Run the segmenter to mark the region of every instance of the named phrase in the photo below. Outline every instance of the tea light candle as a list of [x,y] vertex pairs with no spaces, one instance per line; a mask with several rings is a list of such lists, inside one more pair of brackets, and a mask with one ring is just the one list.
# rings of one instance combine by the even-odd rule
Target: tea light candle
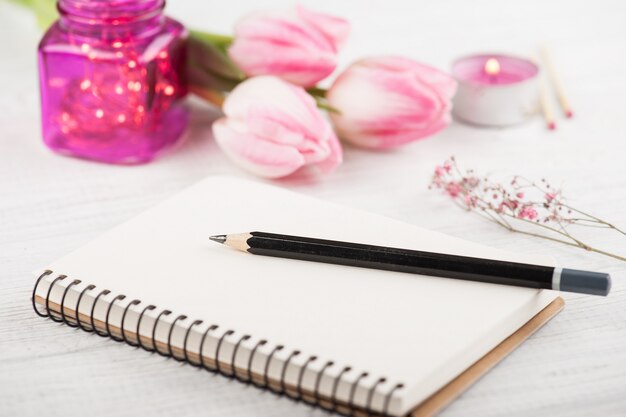
[[453,113],[458,119],[473,124],[487,126],[504,126],[521,123],[537,112],[539,100],[539,86],[538,77],[539,69],[532,61],[516,57],[498,54],[489,55],[485,54],[465,57],[454,62],[452,68],[452,75],[458,80],[458,91],[453,100]]

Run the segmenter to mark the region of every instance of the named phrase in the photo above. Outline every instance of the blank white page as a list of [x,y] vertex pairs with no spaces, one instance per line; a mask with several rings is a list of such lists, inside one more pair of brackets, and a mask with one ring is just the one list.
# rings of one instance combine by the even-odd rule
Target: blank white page
[[[386,396],[398,382],[405,385],[390,397],[390,414],[404,414],[458,375],[558,297],[554,292],[260,256],[243,253],[209,241],[209,235],[262,231],[549,265],[551,259],[505,252],[365,212],[330,204],[268,185],[222,177],[210,177],[46,267],[55,273],[84,281],[67,295],[66,306],[76,302],[78,292],[90,283],[97,286],[80,305],[81,313],[88,314],[98,289],[111,289],[111,295],[101,297],[94,314],[104,321],[106,303],[119,293],[128,297],[115,303],[110,321],[119,324],[122,307],[133,298],[143,300],[141,305],[132,307],[124,325],[133,327],[143,306],[151,303],[174,312],[164,320],[170,324],[179,313],[190,317],[178,323],[171,341],[182,348],[183,335],[193,319],[205,320],[190,334],[189,351],[199,351],[200,337],[211,323],[219,325],[202,351],[209,357],[219,337],[228,329],[236,332],[224,339],[219,360],[229,362],[235,344],[243,334],[252,336],[239,347],[235,363],[245,369],[254,344],[261,338],[269,341],[257,351],[252,369],[262,374],[269,353],[277,344],[285,347],[275,353],[268,369],[271,377],[279,377],[286,358],[295,350],[302,352],[290,360],[284,379],[294,386],[306,361],[315,354],[303,373],[302,388],[314,389],[317,373],[329,360],[334,362],[321,376],[318,388],[323,395],[331,395],[334,380],[345,366],[353,368],[338,381],[337,399],[348,401],[352,383],[366,371],[369,376],[361,378],[352,398],[356,404],[366,405],[370,390],[381,377],[387,379],[373,390],[372,408],[382,410]],[[157,339],[167,342],[168,326],[158,326]],[[60,300],[66,282],[52,290],[51,299]],[[141,333],[149,336],[151,325],[142,322]],[[46,282],[39,287],[39,295],[46,296]]]

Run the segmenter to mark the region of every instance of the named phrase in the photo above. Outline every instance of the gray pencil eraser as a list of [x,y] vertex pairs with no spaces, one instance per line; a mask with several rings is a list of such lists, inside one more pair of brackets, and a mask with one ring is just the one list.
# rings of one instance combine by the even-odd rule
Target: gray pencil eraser
[[565,291],[588,294],[605,296],[609,293],[611,286],[611,279],[609,274],[578,270],[568,269],[564,268],[561,273],[560,290]]

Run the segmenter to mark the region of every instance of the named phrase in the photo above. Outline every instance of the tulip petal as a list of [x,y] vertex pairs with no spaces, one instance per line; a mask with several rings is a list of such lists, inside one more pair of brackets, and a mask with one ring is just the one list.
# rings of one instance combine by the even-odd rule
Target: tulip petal
[[437,70],[404,58],[385,57],[366,59],[356,62],[337,78],[327,95],[328,103],[341,112],[329,114],[340,137],[359,146],[377,149],[389,148],[426,137],[440,131],[450,123],[451,98],[449,94],[456,88],[456,83],[445,74],[440,75]]
[[366,58],[358,62],[358,64],[370,68],[393,73],[398,73],[405,72],[417,77],[423,82],[431,85],[438,89],[441,93],[451,99],[456,92],[457,84],[453,77],[433,67],[420,63],[408,58],[397,56],[384,56],[380,57]]
[[313,25],[325,34],[328,38],[332,39],[334,46],[335,44],[339,49],[346,41],[350,32],[350,25],[345,19],[317,12],[307,9],[301,5],[297,5],[296,10],[299,16],[304,20],[310,24]]
[[337,54],[340,43],[344,41],[349,31],[349,25],[345,20],[307,10],[301,6],[278,12],[258,12],[242,19],[236,24],[234,40],[228,51],[229,56],[247,76],[264,75],[275,75],[301,86],[310,87],[333,72],[337,64]]
[[316,107],[314,99],[302,88],[292,85],[276,77],[270,76],[261,76],[248,79],[237,86],[224,101],[223,110],[226,116],[215,122],[213,128],[216,141],[228,156],[248,170],[258,175],[270,178],[285,177],[304,165],[315,165],[328,172],[342,161],[341,147],[328,122]]
[[293,132],[300,132],[303,138],[323,138],[327,138],[330,127],[317,108],[314,99],[301,88],[287,83],[275,77],[267,76],[261,76],[252,78],[241,84],[232,92],[224,104],[223,109],[227,117],[246,121],[254,127],[249,127],[257,134],[281,143],[285,143],[286,136],[268,137],[277,134],[260,121],[264,118]]
[[316,28],[303,21],[299,17],[292,9],[287,11],[258,13],[249,16],[239,21],[235,26],[235,41],[239,39],[251,39],[264,40],[274,44],[277,47],[283,45],[299,46],[312,52],[320,50],[325,51],[335,51],[335,47],[331,40]]
[[[247,126],[254,134],[270,142],[288,145],[295,147],[303,156],[307,164],[318,162],[328,157],[330,150],[326,142],[326,136],[319,137],[311,136],[307,136],[308,132],[304,129],[294,120],[288,115],[281,112],[276,112],[268,107],[250,107],[247,122]],[[320,126],[322,130],[318,130],[317,135],[322,134],[327,131],[327,122],[324,121],[324,125]]]
[[[229,50],[230,56],[248,76],[271,74],[300,86],[309,87],[314,85],[320,80],[331,74],[337,65],[337,59],[334,53],[319,51],[312,53],[301,48],[284,45],[280,47],[280,54],[276,54],[271,50],[267,50],[268,44],[267,40],[242,40],[234,43]],[[235,58],[245,56],[245,59]]]
[[304,158],[295,148],[266,141],[238,128],[234,123],[229,123],[228,119],[222,118],[214,122],[213,127],[214,136],[219,146],[228,156],[240,166],[258,176],[269,178],[277,178],[289,175],[294,172],[305,164]]
[[316,165],[322,173],[327,174],[331,172],[339,166],[343,161],[343,151],[340,143],[335,133],[331,131],[329,137],[328,145],[330,153],[327,157]]

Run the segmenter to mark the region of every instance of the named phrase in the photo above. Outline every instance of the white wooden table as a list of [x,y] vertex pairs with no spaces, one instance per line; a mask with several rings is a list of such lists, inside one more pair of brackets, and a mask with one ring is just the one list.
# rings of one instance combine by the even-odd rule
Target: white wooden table
[[[457,123],[436,137],[391,152],[375,153],[347,148],[344,165],[331,177],[316,183],[301,177],[277,183],[310,195],[369,210],[482,243],[518,251],[550,253],[562,263],[574,267],[603,270],[614,274],[614,288],[608,299],[567,294],[565,310],[443,412],[442,416],[626,416],[626,263],[506,232],[478,217],[458,211],[449,201],[426,188],[434,165],[453,153],[464,165],[481,171],[549,178],[564,187],[574,204],[625,227],[626,223],[626,113],[623,100],[626,96],[626,4],[622,0],[525,2],[471,1],[422,2],[395,0],[380,2],[312,0],[303,2],[351,19],[354,33],[342,59],[342,66],[360,55],[400,53],[447,69],[454,58],[466,53],[497,50],[528,55],[542,41],[551,45],[574,104],[576,119],[560,123],[557,132],[547,132],[539,118],[523,126],[504,130],[475,129]],[[241,416],[322,416],[326,414],[154,355],[40,319],[31,310],[32,271],[209,174],[245,175],[225,159],[211,138],[210,123],[217,113],[202,105],[193,104],[194,122],[184,146],[150,165],[131,167],[110,166],[57,156],[45,149],[40,141],[35,49],[39,34],[28,12],[2,1],[0,15],[0,416],[170,416],[220,415]],[[238,15],[270,1],[202,2],[171,0],[169,12],[192,26],[227,32]],[[626,253],[626,240],[615,233],[589,233],[597,245]],[[288,4],[289,0],[270,2]]]

